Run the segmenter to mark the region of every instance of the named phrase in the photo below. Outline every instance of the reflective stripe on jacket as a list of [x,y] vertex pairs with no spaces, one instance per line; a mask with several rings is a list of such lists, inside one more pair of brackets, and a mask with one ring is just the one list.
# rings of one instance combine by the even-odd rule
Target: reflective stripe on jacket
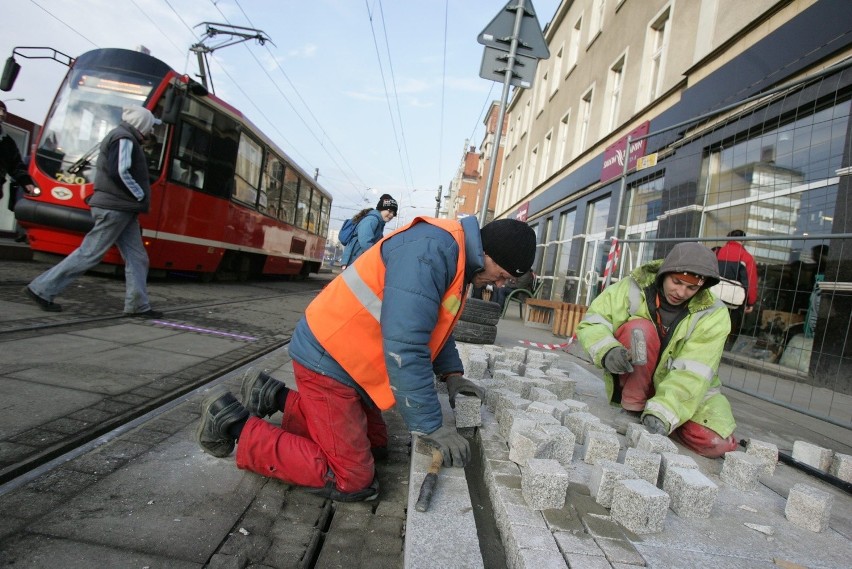
[[305,316],[308,326],[320,344],[364,390],[378,407],[384,410],[391,408],[396,402],[388,377],[380,322],[386,270],[381,255],[381,244],[386,240],[420,222],[425,222],[449,232],[459,247],[459,255],[453,280],[443,296],[437,322],[430,338],[429,347],[433,362],[450,336],[464,304],[465,235],[461,225],[458,221],[417,217],[408,225],[389,235],[369,249],[341,274],[341,278],[334,279],[307,308]]
[[[655,395],[646,403],[645,411],[669,422],[671,432],[689,419],[709,428],[724,438],[731,435],[736,426],[728,400],[722,393],[718,370],[726,338],[730,331],[730,318],[726,307],[707,289],[699,291],[688,303],[688,314],[670,333],[670,341],[659,357],[654,376]],[[591,303],[586,315],[577,328],[577,338],[590,354],[596,366],[603,368],[602,360],[609,350],[620,345],[614,336],[615,331],[628,320],[639,318],[651,319],[645,296],[645,288],[655,281],[662,260],[657,260],[637,268],[630,276],[609,287]],[[613,375],[604,370],[604,379],[609,399],[613,397]]]

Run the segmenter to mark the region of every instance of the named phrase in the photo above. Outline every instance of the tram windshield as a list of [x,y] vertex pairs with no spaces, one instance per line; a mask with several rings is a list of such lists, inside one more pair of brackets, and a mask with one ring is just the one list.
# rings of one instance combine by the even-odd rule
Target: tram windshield
[[81,176],[88,182],[92,182],[98,145],[105,135],[121,122],[122,108],[132,105],[144,105],[159,79],[112,70],[73,69],[66,78],[55,100],[50,113],[45,123],[36,154],[36,163],[41,170],[51,177],[66,183],[82,183]]

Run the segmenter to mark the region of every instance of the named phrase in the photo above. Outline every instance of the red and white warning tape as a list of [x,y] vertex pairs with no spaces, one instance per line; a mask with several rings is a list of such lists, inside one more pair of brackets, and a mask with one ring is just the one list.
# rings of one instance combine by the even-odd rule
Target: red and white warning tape
[[519,340],[519,343],[529,346],[542,349],[549,350],[564,350],[571,345],[576,341],[576,334],[566,342],[558,344],[550,344],[534,342],[527,340]]

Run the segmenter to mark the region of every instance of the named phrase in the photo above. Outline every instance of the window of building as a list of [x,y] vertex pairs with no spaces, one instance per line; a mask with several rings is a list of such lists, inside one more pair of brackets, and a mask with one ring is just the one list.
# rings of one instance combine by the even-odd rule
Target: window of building
[[549,73],[545,72],[542,77],[537,89],[536,116],[537,118],[543,111],[545,102],[549,93],[548,84]]
[[559,47],[554,58],[553,71],[552,75],[553,79],[551,83],[551,87],[549,96],[552,98],[559,88],[562,76],[563,54],[564,48],[564,44],[559,46]]
[[576,270],[571,270],[570,264],[573,241],[575,232],[576,210],[560,213],[558,232],[558,240],[556,252],[557,262],[554,274],[553,294],[552,298],[571,303],[575,302],[576,298],[578,282]]
[[[847,125],[851,102],[847,100],[819,110],[815,113],[749,138],[710,151],[703,161],[701,187],[705,190],[703,235],[726,235],[731,229],[742,229],[749,236],[770,236],[823,234],[831,232],[838,183],[837,170],[842,167]],[[780,240],[753,243],[750,249],[757,262],[780,262],[799,255],[822,241]]]
[[642,180],[631,184],[628,188],[622,203],[621,223],[625,227],[620,233],[625,239],[638,241],[638,243],[623,243],[617,274],[623,276],[642,264],[654,259],[655,253],[655,245],[647,241],[657,237],[658,219],[663,212],[663,192],[665,184],[665,176],[659,176],[654,178]]
[[614,64],[610,68],[607,83],[607,116],[601,136],[605,136],[614,130],[618,123],[618,118],[622,93],[624,74],[624,70],[626,55],[622,54]]
[[576,66],[578,61],[582,32],[582,15],[575,23],[571,30],[569,42],[569,49],[566,70],[566,78]]
[[582,96],[579,107],[579,122],[577,131],[576,150],[575,154],[580,154],[585,150],[588,140],[588,134],[590,126],[592,109],[592,101],[594,90],[592,87]]
[[538,171],[538,155],[539,147],[535,145],[530,154],[527,174],[528,174],[527,186],[524,190],[524,194],[530,193],[536,186],[538,182],[535,177]]
[[542,149],[541,170],[539,178],[540,182],[545,180],[550,174],[550,162],[552,146],[552,139],[553,133],[551,129],[544,137]]
[[515,203],[520,200],[521,190],[522,170],[523,162],[517,166],[516,171],[514,187],[512,189],[512,198],[509,203]]
[[604,18],[605,0],[593,0],[592,7],[590,12],[589,33],[588,43],[591,44],[601,33],[603,29]]
[[[542,237],[541,238],[541,261],[539,270],[537,274],[542,276],[553,277],[557,257],[556,252],[557,247],[556,243],[551,243],[551,237],[553,221],[553,217],[551,216],[546,219]],[[553,279],[547,278],[544,282],[541,298],[550,298],[553,290]]]
[[663,88],[665,65],[668,48],[670,27],[669,25],[670,7],[666,7],[658,17],[650,24],[648,32],[648,41],[650,48],[648,67],[648,102],[655,100],[661,93]]
[[569,138],[569,124],[571,111],[569,110],[563,116],[560,121],[558,128],[558,143],[556,163],[556,169],[560,168],[569,162],[570,156],[568,155],[570,145],[568,144]]
[[599,292],[603,281],[606,262],[609,252],[610,243],[606,236],[607,225],[611,204],[611,196],[607,196],[594,202],[590,202],[587,208],[584,231],[585,238],[579,298],[580,302],[589,305]]

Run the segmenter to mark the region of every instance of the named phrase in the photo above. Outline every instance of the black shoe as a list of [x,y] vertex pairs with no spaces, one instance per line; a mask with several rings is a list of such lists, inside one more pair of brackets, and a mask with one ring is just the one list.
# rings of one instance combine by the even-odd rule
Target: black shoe
[[141,312],[125,313],[124,315],[127,317],[133,317],[147,319],[156,319],[164,317],[164,313],[160,311],[156,311],[150,308],[149,310]]
[[251,415],[261,417],[267,417],[284,409],[278,406],[277,402],[281,390],[290,391],[283,383],[273,378],[264,371],[257,369],[250,369],[243,378],[240,391],[242,403]]
[[24,290],[28,297],[36,303],[42,310],[50,312],[58,312],[62,311],[61,305],[55,303],[47,300],[41,297],[35,293],[27,286]]
[[246,420],[250,417],[248,413],[232,394],[223,389],[219,389],[214,391],[204,399],[201,405],[201,416],[196,433],[196,439],[204,452],[220,458],[230,455],[234,450],[236,439],[229,434],[229,427],[238,422]]
[[379,491],[379,483],[377,478],[374,478],[370,485],[365,489],[349,493],[345,493],[338,490],[335,485],[333,473],[331,473],[332,479],[328,481],[324,487],[320,488],[306,488],[306,491],[312,494],[331,499],[335,501],[344,502],[373,501],[378,497]]
[[387,459],[389,455],[389,451],[387,447],[371,447],[371,453],[374,457],[374,461],[378,462],[379,461],[383,461]]

